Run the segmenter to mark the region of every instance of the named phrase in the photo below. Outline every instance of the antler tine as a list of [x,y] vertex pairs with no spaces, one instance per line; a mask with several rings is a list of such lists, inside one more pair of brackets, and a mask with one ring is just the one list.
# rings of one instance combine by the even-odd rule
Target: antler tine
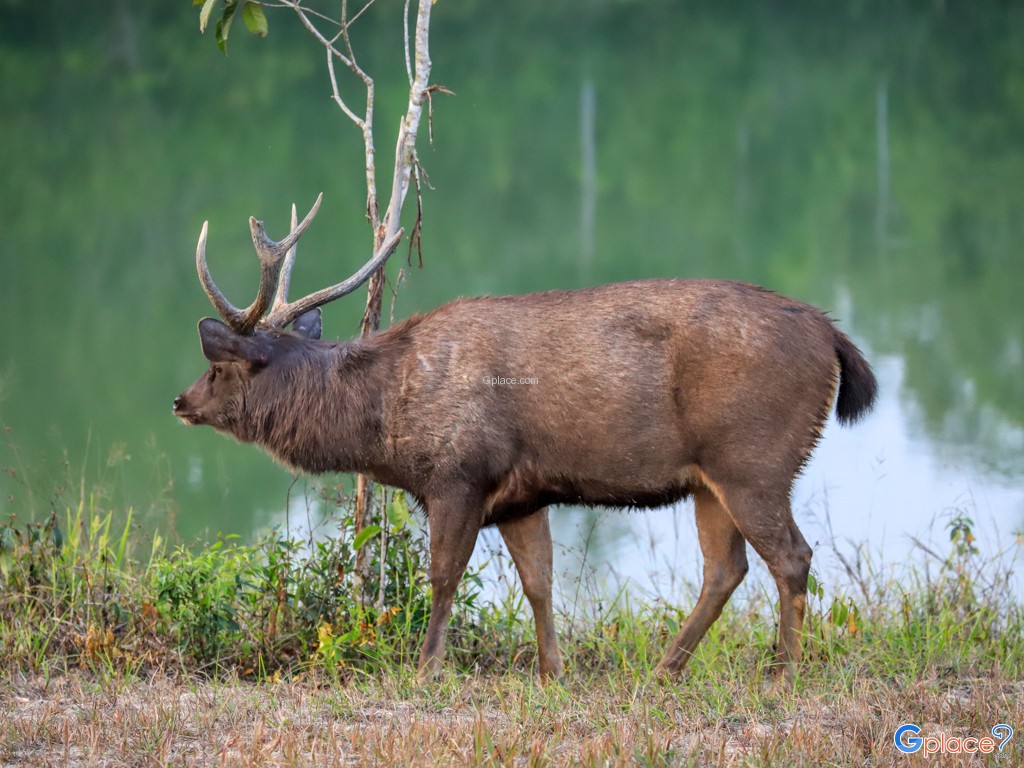
[[196,262],[198,275],[205,292],[218,313],[227,324],[233,328],[237,328],[239,323],[245,313],[230,303],[216,285],[213,280],[207,267],[205,254],[208,230],[208,221],[204,221],[196,250]]
[[302,314],[348,294],[360,287],[373,274],[381,268],[397,246],[405,232],[401,228],[383,242],[372,258],[350,277],[335,285],[313,293],[291,303],[277,304],[263,322],[273,327],[284,327]]
[[[241,333],[250,333],[260,322],[263,314],[269,306],[279,286],[279,279],[285,257],[297,242],[299,238],[312,221],[318,211],[323,197],[321,192],[310,211],[298,226],[293,225],[289,234],[279,242],[272,241],[266,235],[263,223],[251,216],[249,220],[253,243],[261,264],[261,278],[257,296],[253,303],[245,310],[241,322]],[[265,324],[273,325],[268,319]]]
[[[271,309],[272,314],[278,306],[287,304],[287,299],[290,286],[290,279],[296,255],[297,242],[286,253],[278,280],[277,289]],[[291,207],[291,212],[290,227],[291,231],[295,231],[297,224],[297,210],[294,202]]]

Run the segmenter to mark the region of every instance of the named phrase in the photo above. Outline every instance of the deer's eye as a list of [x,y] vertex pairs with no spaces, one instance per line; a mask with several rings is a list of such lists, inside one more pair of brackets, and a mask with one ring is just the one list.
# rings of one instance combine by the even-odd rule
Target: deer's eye
[[209,374],[209,382],[213,383],[216,378],[222,371],[221,366],[215,365],[211,367]]

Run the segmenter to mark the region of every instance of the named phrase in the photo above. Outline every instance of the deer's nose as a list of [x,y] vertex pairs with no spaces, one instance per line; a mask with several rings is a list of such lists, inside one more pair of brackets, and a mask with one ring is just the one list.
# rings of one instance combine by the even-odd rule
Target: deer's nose
[[183,402],[183,396],[179,395],[174,399],[173,404],[173,411],[177,412],[181,409]]

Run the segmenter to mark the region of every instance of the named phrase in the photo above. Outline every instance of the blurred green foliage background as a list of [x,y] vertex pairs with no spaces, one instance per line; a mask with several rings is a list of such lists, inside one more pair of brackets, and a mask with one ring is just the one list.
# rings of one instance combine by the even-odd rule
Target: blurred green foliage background
[[[409,273],[393,309],[397,318],[466,294],[520,292],[652,276],[722,276],[750,280],[829,308],[875,359],[892,359],[903,375],[896,381],[901,430],[1000,484],[1024,478],[1024,257],[1024,6],[1010,2],[760,2],[590,0],[504,3],[439,0],[432,15],[433,80],[457,95],[434,95],[433,149],[424,131],[418,148],[432,188],[424,190],[424,269],[410,268],[401,245],[388,274]],[[202,220],[210,219],[209,262],[220,287],[239,305],[254,296],[258,275],[245,221],[250,214],[266,220],[270,236],[281,237],[292,201],[304,210],[322,190],[326,204],[300,246],[293,295],[335,282],[369,258],[361,136],[331,101],[322,52],[286,12],[268,8],[269,36],[261,41],[235,28],[226,58],[198,28],[198,10],[186,2],[0,0],[0,424],[3,434],[0,512],[67,506],[64,497],[103,493],[110,504],[131,505],[152,525],[190,537],[205,530],[246,532],[285,506],[292,478],[255,450],[176,423],[170,401],[205,368],[193,327],[212,310],[196,281],[193,254]],[[380,0],[351,29],[360,64],[377,79],[378,183],[385,198],[398,120],[407,98],[402,42],[402,3]],[[325,336],[353,335],[363,302],[354,297],[326,309]],[[593,139],[595,180],[588,189],[581,147]],[[346,76],[342,88],[355,106],[362,102],[361,85]],[[588,128],[581,106],[590,88],[595,118]],[[592,225],[580,220],[586,196],[596,201]],[[1005,522],[1020,527],[1024,510],[1012,509]]]

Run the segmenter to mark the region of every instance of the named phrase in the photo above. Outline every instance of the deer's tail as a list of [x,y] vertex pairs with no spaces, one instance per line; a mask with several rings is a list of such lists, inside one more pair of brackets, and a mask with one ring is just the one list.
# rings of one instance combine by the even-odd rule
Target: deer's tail
[[840,364],[840,381],[836,406],[836,413],[840,423],[846,425],[853,423],[869,411],[875,402],[877,391],[877,381],[869,364],[858,349],[846,335],[836,328],[834,345]]

